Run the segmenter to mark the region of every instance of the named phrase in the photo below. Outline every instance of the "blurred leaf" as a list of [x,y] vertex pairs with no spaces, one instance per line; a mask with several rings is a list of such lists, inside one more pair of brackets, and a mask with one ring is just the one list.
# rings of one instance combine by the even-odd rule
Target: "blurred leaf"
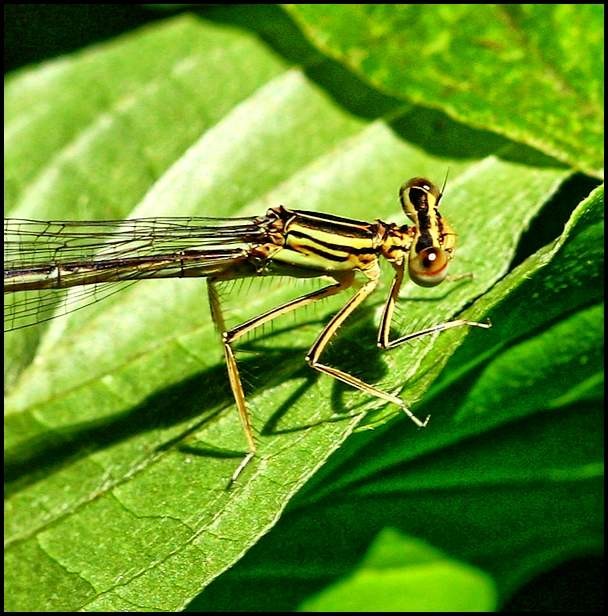
[[393,529],[384,529],[377,537],[359,566],[350,576],[307,600],[300,606],[303,611],[333,612],[338,611],[365,612],[394,612],[489,611],[495,609],[495,593],[491,579],[481,572],[451,559],[417,540],[405,537]]
[[[407,284],[407,327],[413,329],[451,318],[506,274],[522,233],[570,173],[554,161],[488,133],[467,128],[440,114],[383,97],[331,62],[317,60],[276,7],[239,7],[175,19],[12,77],[7,87],[7,161],[10,215],[43,218],[97,218],[194,214],[217,216],[258,214],[278,204],[364,219],[398,215],[397,187],[414,174],[440,179],[448,165],[451,173],[444,210],[460,234],[454,273],[475,271],[475,279],[441,289],[416,291]],[[247,390],[260,452],[230,492],[225,485],[242,457],[245,443],[230,392],[216,334],[211,325],[201,280],[144,281],[115,296],[35,331],[8,335],[5,344],[8,369],[5,429],[6,608],[13,610],[177,610],[234,563],[275,524],[288,501],[353,431],[363,412],[382,405],[310,371],[302,359],[324,322],[346,298],[337,298],[298,320],[283,319],[239,356]],[[399,393],[414,403],[420,397],[467,334],[464,329],[393,352],[383,363],[374,349],[372,321],[383,301],[382,293],[353,319],[329,355],[330,361]],[[266,281],[262,293],[236,287],[230,320],[234,323],[274,306],[310,287]]]
[[[379,531],[392,526],[486,572],[495,580],[500,602],[531,577],[572,556],[600,552],[603,544],[603,308],[602,304],[603,190],[598,189],[576,209],[559,240],[530,257],[473,305],[473,310],[492,315],[494,326],[489,332],[472,332],[448,363],[419,413],[433,412],[435,421],[413,438],[402,422],[353,435],[296,497],[271,534],[260,541],[231,571],[211,585],[190,607],[200,610],[245,609],[292,609],[320,592],[322,597],[346,576],[358,577],[359,562]],[[299,585],[288,585],[286,579],[297,574]],[[434,350],[441,352],[440,341],[450,334],[441,335]],[[545,306],[544,312],[534,305],[534,299]],[[331,559],[323,546],[331,544]]]
[[455,119],[489,130],[535,147],[587,173],[603,176],[603,6],[598,4],[432,5],[305,5],[289,5],[289,11],[313,42],[329,55],[344,63],[381,90],[419,104],[440,109]]

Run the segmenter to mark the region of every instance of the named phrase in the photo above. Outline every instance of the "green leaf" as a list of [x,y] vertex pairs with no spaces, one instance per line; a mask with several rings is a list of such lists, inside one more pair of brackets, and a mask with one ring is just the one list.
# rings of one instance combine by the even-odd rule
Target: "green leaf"
[[[324,468],[323,475],[334,475],[330,492],[373,477],[406,460],[411,460],[462,439],[484,434],[486,430],[539,412],[602,400],[603,364],[603,220],[604,192],[601,186],[578,206],[559,239],[535,253],[473,305],[471,312],[488,316],[494,325],[488,332],[472,331],[465,342],[452,356],[428,393],[419,413],[434,412],[442,422],[448,417],[453,427],[431,438],[427,431],[404,450],[404,444],[378,445],[374,442],[396,433],[393,425],[361,437],[373,448],[379,448],[383,453],[357,462],[356,466],[350,461],[342,468]],[[445,333],[437,341],[433,352],[440,354],[450,348],[449,333]],[[322,494],[314,484],[308,488],[320,498]],[[324,483],[319,475],[315,480]]]
[[309,38],[323,51],[342,62],[379,89],[412,102],[442,110],[451,117],[475,126],[487,129],[532,146],[590,174],[603,176],[603,6],[598,4],[470,5],[367,5],[289,5],[289,11]]
[[[440,114],[379,95],[333,63],[317,59],[276,7],[241,7],[181,17],[12,77],[7,87],[7,162],[10,215],[43,218],[97,218],[196,214],[218,216],[258,214],[277,204],[370,220],[399,215],[397,190],[406,177],[424,175],[439,179],[450,168],[444,211],[460,235],[453,273],[475,272],[475,279],[441,289],[415,291],[409,283],[403,290],[407,321],[398,325],[411,330],[451,318],[505,275],[525,229],[570,173],[552,160],[496,136],[461,125]],[[225,486],[244,453],[245,442],[229,389],[217,335],[212,328],[201,280],[144,281],[114,296],[28,334],[11,333],[5,342],[8,369],[5,417],[6,608],[12,610],[177,610],[245,554],[275,523],[291,498],[351,433],[365,412],[381,404],[309,371],[302,359],[326,320],[346,298],[336,298],[297,320],[283,319],[238,355],[247,390],[259,451],[231,491]],[[353,319],[328,357],[330,361],[388,389],[418,400],[467,333],[463,329],[447,337],[437,362],[435,350],[443,337],[398,350],[383,362],[375,351],[372,325],[383,301],[382,293]],[[229,320],[234,323],[277,305],[311,287],[269,280],[257,293],[236,287]],[[408,385],[422,365],[424,377]]]
[[[414,438],[404,422],[353,435],[296,497],[273,532],[258,543],[235,568],[211,585],[190,607],[200,610],[245,609],[290,609],[317,596],[331,596],[346,580],[360,581],[361,557],[381,530],[390,527],[479,568],[494,579],[500,603],[533,576],[572,556],[601,552],[603,543],[603,307],[602,303],[603,191],[600,187],[576,209],[560,238],[525,261],[470,308],[491,315],[494,326],[487,332],[472,332],[451,358],[418,413],[433,412],[432,423]],[[298,573],[299,585],[291,587],[285,580]],[[440,354],[447,332],[439,338],[434,350]],[[473,601],[467,608],[458,603],[444,609],[474,609]],[[355,598],[355,587],[346,586]]]
[[495,593],[491,579],[481,572],[451,559],[417,540],[405,537],[391,528],[382,530],[357,569],[348,577],[305,601],[300,608],[304,611],[398,612],[489,611],[495,609]]

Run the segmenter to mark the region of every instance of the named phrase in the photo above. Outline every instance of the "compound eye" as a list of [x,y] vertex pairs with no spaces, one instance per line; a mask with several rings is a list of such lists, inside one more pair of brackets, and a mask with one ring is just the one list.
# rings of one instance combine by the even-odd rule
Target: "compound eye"
[[441,195],[439,188],[429,180],[421,177],[417,177],[409,180],[400,188],[400,197],[404,211],[409,218],[415,221],[419,212],[428,212],[430,208],[434,208],[438,205]]
[[445,278],[447,274],[447,268],[449,260],[449,256],[447,252],[441,248],[429,247],[417,253],[411,253],[409,261],[409,274],[412,280],[417,284],[424,287],[432,287],[442,282]]
[[409,179],[404,185],[402,189],[407,190],[414,188],[425,191],[425,192],[434,194],[438,196],[440,192],[438,188],[434,183],[427,179],[422,177],[417,177]]

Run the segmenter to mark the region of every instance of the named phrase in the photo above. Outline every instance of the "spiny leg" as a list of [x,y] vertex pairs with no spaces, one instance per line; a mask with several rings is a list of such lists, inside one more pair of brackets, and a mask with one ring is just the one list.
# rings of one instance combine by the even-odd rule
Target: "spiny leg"
[[244,393],[235,357],[230,344],[225,341],[225,336],[226,330],[218,293],[214,281],[208,280],[207,285],[209,302],[212,318],[221,335],[229,380],[232,392],[234,397],[241,422],[247,439],[249,451],[232,476],[231,483],[235,481],[238,476],[255,454],[256,448],[250,418],[246,406]]
[[404,277],[404,262],[400,264],[392,266],[395,268],[395,273],[389,294],[382,313],[377,340],[377,344],[379,348],[386,349],[390,343],[389,339],[390,325],[392,321],[395,305]]
[[248,332],[278,317],[303,306],[310,304],[316,301],[330,297],[342,291],[351,286],[351,282],[338,281],[337,283],[311,292],[272,309],[237,326],[224,334],[224,340],[229,343],[233,342]]
[[379,348],[384,349],[390,349],[395,348],[410,340],[430,334],[461,326],[472,326],[484,328],[492,327],[490,322],[484,323],[462,319],[445,322],[413,333],[402,336],[394,340],[389,340],[391,323],[395,305],[404,276],[404,267],[402,263],[401,265],[393,265],[396,271],[388,298],[384,308],[378,333],[377,342]]
[[[341,370],[319,363],[319,359],[331,338],[336,335],[338,328],[375,289],[379,281],[379,270],[377,266],[365,272],[368,280],[334,316],[320,334],[310,349],[306,359],[309,365],[315,369],[369,394],[398,405],[414,423],[420,427],[426,426],[428,418],[422,423],[409,409],[403,400],[393,395],[383,391]],[[354,276],[349,279],[349,286],[353,284]]]
[[249,452],[238,466],[231,479],[232,484],[255,454],[256,449],[250,417],[246,406],[245,397],[234,353],[230,344],[246,333],[279,316],[303,306],[331,296],[349,287],[353,283],[349,281],[339,281],[335,284],[314,291],[281,305],[247,321],[230,330],[226,330],[218,293],[213,280],[208,280],[208,294],[212,318],[221,335],[231,388],[248,442]]

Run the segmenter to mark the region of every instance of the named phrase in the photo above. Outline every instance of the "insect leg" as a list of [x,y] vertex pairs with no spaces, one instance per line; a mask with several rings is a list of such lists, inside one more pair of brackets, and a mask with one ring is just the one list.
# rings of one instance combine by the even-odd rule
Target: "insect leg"
[[[414,423],[420,427],[424,427],[428,419],[423,422],[417,418],[400,398],[379,389],[343,371],[326,365],[319,362],[320,357],[331,338],[335,336],[338,329],[343,323],[356,309],[377,287],[379,280],[379,268],[377,267],[364,272],[368,280],[335,315],[319,335],[317,339],[310,349],[306,360],[311,367],[362,391],[397,405],[406,413]],[[349,279],[351,284],[355,276]]]
[[208,294],[212,318],[221,335],[229,378],[230,384],[248,444],[249,452],[236,470],[231,479],[231,483],[235,481],[238,476],[255,454],[256,449],[250,416],[246,406],[245,397],[234,353],[231,344],[246,333],[275,318],[296,309],[336,294],[350,286],[351,282],[338,281],[337,283],[309,293],[270,310],[241,324],[230,330],[226,329],[215,281],[208,279]]

